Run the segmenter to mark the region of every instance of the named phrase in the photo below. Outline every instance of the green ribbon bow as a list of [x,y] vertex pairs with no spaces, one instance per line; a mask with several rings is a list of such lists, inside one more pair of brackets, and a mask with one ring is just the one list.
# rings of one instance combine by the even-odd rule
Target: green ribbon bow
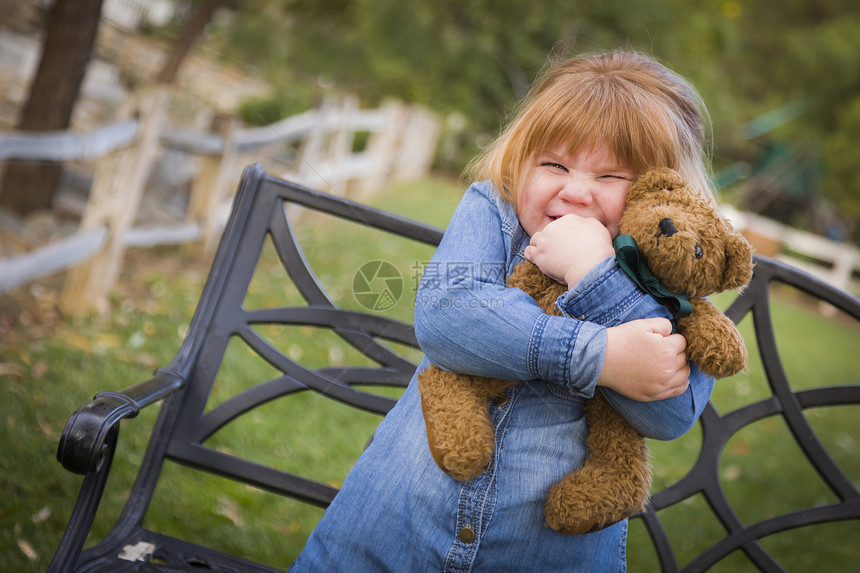
[[677,294],[672,292],[664,285],[660,279],[653,274],[642,257],[635,239],[629,235],[618,235],[613,242],[616,253],[616,259],[620,267],[639,287],[669,309],[675,320],[691,315],[692,307],[687,294]]

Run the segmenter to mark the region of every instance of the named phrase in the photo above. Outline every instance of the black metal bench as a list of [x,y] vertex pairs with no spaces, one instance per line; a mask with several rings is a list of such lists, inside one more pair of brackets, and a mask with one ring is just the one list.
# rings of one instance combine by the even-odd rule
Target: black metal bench
[[[325,508],[338,491],[334,486],[258,464],[241,455],[209,448],[206,441],[234,420],[275,399],[290,399],[309,390],[339,402],[384,415],[395,399],[355,387],[404,386],[412,376],[416,364],[380,341],[417,347],[411,325],[381,317],[378,313],[339,309],[320,285],[295,237],[285,205],[292,203],[434,246],[442,238],[440,230],[323,193],[305,189],[265,174],[258,165],[245,170],[232,212],[186,338],[172,364],[157,370],[151,379],[117,392],[102,392],[72,415],[62,433],[57,456],[66,469],[86,476],[66,532],[50,566],[50,571],[175,571],[179,570],[272,571],[276,569],[146,529],[143,521],[166,460]],[[683,566],[685,571],[702,571],[738,549],[762,571],[782,571],[784,566],[768,553],[759,541],[779,531],[822,523],[860,519],[860,491],[830,457],[808,421],[806,410],[823,406],[860,404],[860,383],[793,391],[783,371],[768,308],[771,283],[784,283],[829,303],[855,321],[860,321],[860,300],[778,262],[758,257],[755,276],[749,288],[731,304],[726,313],[737,322],[751,312],[759,351],[772,395],[723,414],[709,404],[701,420],[702,447],[688,475],[655,494],[647,511],[638,518],[648,531],[663,571],[679,571],[678,558],[661,511],[701,494],[725,531],[721,538]],[[721,484],[720,457],[728,441],[747,425],[766,417],[782,417],[806,457],[837,500],[746,524],[737,514]],[[114,456],[121,421],[163,400],[137,479],[113,531],[97,544],[82,552],[99,504]],[[369,359],[370,365],[305,366],[261,337],[254,326],[271,323],[328,328]],[[266,238],[271,238],[286,270],[307,303],[298,306],[246,310],[242,304]],[[274,367],[278,374],[212,406],[206,403],[230,337],[239,337]],[[129,548],[137,551],[138,561],[128,555]]]

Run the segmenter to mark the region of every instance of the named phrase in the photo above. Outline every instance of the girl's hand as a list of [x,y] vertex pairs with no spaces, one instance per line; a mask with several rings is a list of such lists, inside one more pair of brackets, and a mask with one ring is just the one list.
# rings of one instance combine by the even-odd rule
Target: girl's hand
[[670,321],[662,317],[630,321],[607,329],[607,346],[602,370],[597,382],[598,386],[605,386],[631,399],[642,402],[661,400],[683,394],[688,387],[690,370],[685,352],[686,340],[679,334],[671,334],[672,328]]
[[547,276],[571,288],[583,278],[592,268],[605,259],[615,254],[610,233],[598,220],[569,214],[551,222],[532,236],[530,244],[524,251],[525,258],[535,264]]

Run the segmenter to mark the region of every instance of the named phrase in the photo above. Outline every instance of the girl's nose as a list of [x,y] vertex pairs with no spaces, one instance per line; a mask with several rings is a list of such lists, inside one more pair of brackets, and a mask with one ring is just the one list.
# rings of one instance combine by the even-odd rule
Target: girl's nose
[[580,205],[586,205],[591,203],[592,199],[591,191],[588,186],[587,182],[571,178],[563,186],[559,193],[559,197],[564,201],[568,203]]

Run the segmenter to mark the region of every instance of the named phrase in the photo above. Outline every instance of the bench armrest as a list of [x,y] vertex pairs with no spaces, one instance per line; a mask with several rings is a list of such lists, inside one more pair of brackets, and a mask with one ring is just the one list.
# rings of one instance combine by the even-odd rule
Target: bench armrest
[[76,410],[69,419],[64,429],[58,446],[57,459],[68,471],[83,475],[97,471],[101,467],[106,447],[105,441],[111,429],[124,418],[133,418],[144,408],[164,398],[184,385],[184,378],[175,371],[167,368],[163,368],[156,371],[152,378],[118,392],[103,392],[95,395],[94,399]]

